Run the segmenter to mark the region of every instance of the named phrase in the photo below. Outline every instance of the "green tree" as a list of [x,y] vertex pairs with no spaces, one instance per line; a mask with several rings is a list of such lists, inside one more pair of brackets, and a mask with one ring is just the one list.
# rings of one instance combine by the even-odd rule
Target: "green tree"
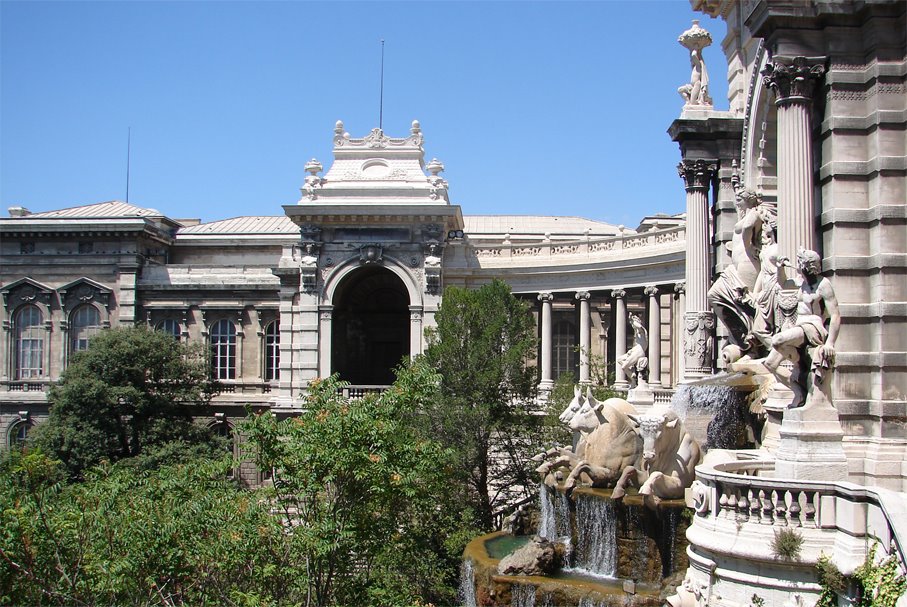
[[163,461],[171,461],[183,451],[215,453],[217,441],[211,432],[192,423],[191,405],[208,403],[216,385],[210,380],[207,359],[203,350],[179,342],[166,334],[141,328],[123,328],[104,331],[94,337],[88,350],[75,354],[58,382],[49,392],[50,412],[48,420],[36,427],[31,443],[63,462],[73,477],[103,460],[114,461],[143,454],[145,464],[153,466]]
[[279,420],[271,414],[251,415],[243,429],[261,468],[273,470],[272,501],[290,532],[293,553],[306,588],[306,605],[406,605],[427,601],[452,604],[459,560],[468,533],[460,531],[460,507],[450,496],[452,467],[448,452],[419,432],[421,411],[435,396],[438,380],[428,368],[419,365],[401,370],[398,380],[386,393],[353,400],[342,397],[339,390],[344,384],[334,377],[311,384],[301,416]]
[[458,455],[461,478],[467,489],[465,498],[472,504],[480,525],[487,529],[492,526],[493,513],[508,500],[507,490],[520,487],[527,492],[537,484],[528,466],[529,459],[540,448],[538,430],[545,418],[533,411],[536,380],[535,369],[528,364],[536,352],[535,324],[528,305],[514,297],[505,283],[496,280],[475,290],[450,287],[445,290],[442,303],[435,317],[437,326],[428,332],[429,345],[425,356],[427,363],[441,375],[440,398],[432,402],[429,417],[435,436]]
[[66,483],[66,469],[37,450],[10,453],[0,461],[0,604],[33,605],[230,605],[299,604],[302,593],[295,574],[286,534],[264,500],[226,480],[225,472],[233,462],[196,459],[189,465],[171,465],[148,471],[121,464],[105,464],[86,472],[83,482]]

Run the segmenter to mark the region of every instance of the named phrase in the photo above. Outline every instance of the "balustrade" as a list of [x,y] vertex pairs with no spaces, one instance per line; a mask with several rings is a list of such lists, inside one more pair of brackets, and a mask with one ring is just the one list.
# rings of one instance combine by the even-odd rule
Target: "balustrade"
[[588,256],[598,254],[648,248],[654,246],[672,245],[685,239],[685,228],[681,226],[662,230],[654,230],[642,233],[603,238],[546,242],[513,242],[506,240],[500,244],[475,244],[473,249],[477,257],[482,258],[503,259],[525,257],[563,257]]

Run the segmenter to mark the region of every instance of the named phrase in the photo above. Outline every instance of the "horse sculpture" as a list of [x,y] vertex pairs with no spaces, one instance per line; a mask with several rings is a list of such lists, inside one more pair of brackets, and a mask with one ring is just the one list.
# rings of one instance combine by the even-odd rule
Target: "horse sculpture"
[[638,465],[631,465],[624,468],[611,495],[613,499],[621,499],[625,494],[627,484],[631,482],[639,487],[639,493],[647,497],[647,504],[654,498],[670,499],[683,497],[685,488],[691,485],[695,477],[695,467],[701,460],[701,451],[699,445],[684,427],[683,423],[673,410],[662,407],[642,416],[630,416],[637,424],[637,430],[642,440],[642,456]]

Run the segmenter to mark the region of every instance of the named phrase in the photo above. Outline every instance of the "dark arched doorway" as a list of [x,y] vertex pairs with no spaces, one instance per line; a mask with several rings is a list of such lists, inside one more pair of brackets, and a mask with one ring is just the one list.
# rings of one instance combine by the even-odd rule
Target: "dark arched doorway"
[[342,379],[354,385],[390,385],[394,379],[393,369],[400,363],[402,358],[410,354],[409,299],[407,290],[402,280],[389,270],[378,266],[366,266],[352,273],[343,280],[335,293],[332,332],[332,372],[339,373]]

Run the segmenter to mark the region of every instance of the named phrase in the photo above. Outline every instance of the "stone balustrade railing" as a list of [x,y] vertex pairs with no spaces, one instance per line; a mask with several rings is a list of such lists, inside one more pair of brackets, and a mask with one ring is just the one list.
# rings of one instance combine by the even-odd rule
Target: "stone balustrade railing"
[[778,528],[815,529],[819,531],[840,531],[851,537],[865,537],[879,542],[885,551],[897,554],[902,570],[907,571],[904,548],[907,548],[907,506],[904,499],[894,492],[842,482],[814,481],[773,477],[774,461],[769,459],[742,459],[710,466],[702,465],[696,469],[699,484],[693,486],[692,497],[697,520],[727,521],[739,528],[745,525],[757,525]]
[[477,257],[500,259],[523,257],[531,258],[542,257],[596,256],[606,253],[634,250],[675,243],[682,244],[685,239],[685,226],[605,238],[589,238],[568,241],[550,240],[534,242],[522,242],[512,243],[506,240],[501,243],[476,243],[472,247]]

